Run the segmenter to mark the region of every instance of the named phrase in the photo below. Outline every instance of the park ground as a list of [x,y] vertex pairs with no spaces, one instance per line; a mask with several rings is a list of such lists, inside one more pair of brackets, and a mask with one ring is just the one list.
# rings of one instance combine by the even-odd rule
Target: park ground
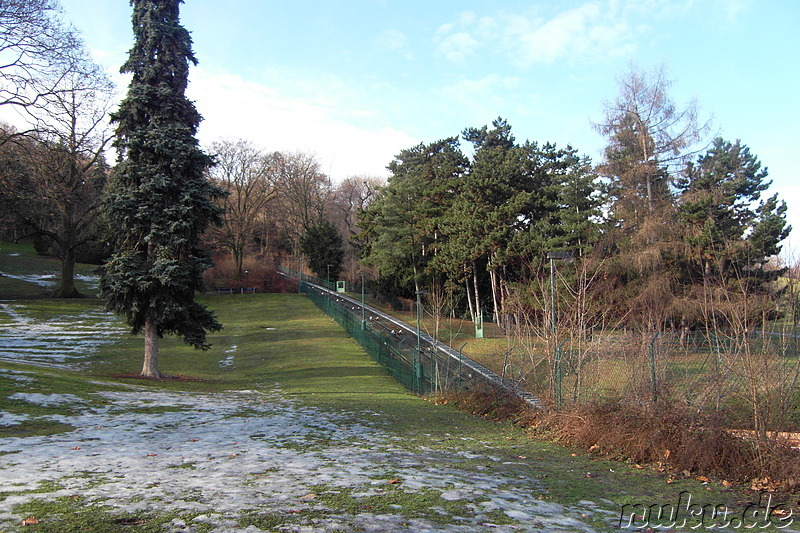
[[[524,428],[485,419],[407,392],[302,295],[287,294],[205,296],[202,301],[216,311],[226,328],[210,339],[214,346],[207,352],[195,351],[172,338],[162,343],[162,370],[174,379],[148,381],[135,378],[141,359],[141,339],[128,335],[121,320],[105,313],[97,300],[22,299],[37,291],[26,285],[43,281],[24,249],[0,248],[3,271],[0,287],[16,291],[14,299],[0,301],[0,531],[198,531],[646,531],[646,526],[621,528],[620,514],[634,504],[676,506],[678,501],[730,509],[728,531],[768,522],[756,513],[745,523],[736,522],[761,496],[738,488],[601,458],[531,438]],[[697,523],[684,513],[670,530],[688,530]]]

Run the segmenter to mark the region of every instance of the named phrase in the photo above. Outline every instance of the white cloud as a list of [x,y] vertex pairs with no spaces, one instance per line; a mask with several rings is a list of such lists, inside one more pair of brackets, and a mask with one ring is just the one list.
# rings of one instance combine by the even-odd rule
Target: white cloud
[[450,60],[460,62],[484,45],[493,53],[506,55],[510,62],[521,68],[528,68],[537,64],[553,64],[557,62],[617,56],[630,53],[635,47],[634,42],[647,27],[630,21],[640,19],[645,10],[640,2],[609,0],[586,3],[573,8],[545,15],[538,9],[522,13],[498,12],[490,16],[478,17],[471,13],[462,13],[456,21],[440,25],[434,39],[438,44],[437,53]]
[[472,37],[469,33],[463,32],[459,32],[444,37],[440,39],[437,48],[437,54],[453,62],[461,63],[465,61],[467,57],[473,55],[481,43]]
[[[517,102],[517,98],[509,98],[509,94],[514,92],[521,85],[521,79],[511,76],[489,75],[479,79],[464,79],[442,88],[437,91],[438,96],[449,102],[455,102],[457,107],[467,120],[481,120],[485,121],[494,119],[499,114],[505,116],[512,111],[519,111],[519,109],[508,110],[509,102]],[[536,99],[534,95],[529,95],[528,101]],[[515,103],[513,107],[520,107]]]
[[199,67],[192,70],[188,96],[194,100],[204,119],[199,132],[200,141],[206,145],[222,137],[245,138],[267,150],[302,151],[316,155],[323,170],[336,181],[354,175],[387,175],[385,167],[399,151],[419,142],[404,133],[387,126],[361,127],[345,121],[346,116],[369,116],[373,113],[368,109],[345,108],[332,96],[326,100],[288,96],[273,88],[227,73],[212,73]]
[[400,53],[403,58],[410,61],[414,59],[414,55],[409,47],[409,40],[405,33],[393,29],[383,31],[377,38],[376,43],[378,47],[395,53]]
[[389,50],[396,51],[404,48],[407,46],[408,40],[405,34],[397,30],[390,29],[382,32],[378,37],[377,41],[380,46]]

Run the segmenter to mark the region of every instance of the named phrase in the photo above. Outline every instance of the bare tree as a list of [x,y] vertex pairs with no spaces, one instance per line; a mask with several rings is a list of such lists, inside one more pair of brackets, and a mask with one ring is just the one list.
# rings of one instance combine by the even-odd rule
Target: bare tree
[[[692,100],[682,108],[677,108],[668,93],[672,83],[667,77],[664,66],[659,66],[651,73],[646,73],[631,65],[630,70],[619,81],[619,94],[613,102],[606,105],[605,118],[602,123],[595,124],[595,128],[609,139],[605,155],[605,161],[598,169],[621,189],[622,198],[618,198],[618,203],[625,199],[631,203],[624,212],[627,217],[636,212],[639,220],[656,210],[660,200],[669,195],[669,174],[684,163],[685,158],[700,141],[710,124],[698,124],[698,109],[696,100]],[[641,208],[642,201],[646,209]]]
[[345,178],[333,189],[331,198],[330,213],[343,235],[349,238],[359,233],[357,214],[373,202],[380,187],[385,184],[385,180],[376,177],[360,176]]
[[292,153],[283,153],[277,152],[272,155],[275,164],[276,186],[280,192],[280,201],[276,207],[287,236],[291,240],[295,254],[299,249],[299,239],[313,226],[323,220],[327,201],[331,192],[330,178],[323,173],[318,162],[313,155],[300,152]]
[[56,296],[68,298],[80,296],[74,284],[74,270],[77,248],[97,236],[96,223],[100,214],[101,194],[106,181],[108,169],[104,159],[104,152],[111,138],[107,116],[112,105],[113,85],[107,76],[94,64],[86,60],[76,63],[77,69],[64,73],[52,91],[41,95],[23,109],[31,130],[31,140],[23,143],[27,148],[30,173],[29,187],[16,198],[27,205],[22,221],[29,230],[52,241],[61,263],[61,281]]
[[363,269],[360,263],[359,252],[354,246],[351,238],[359,234],[361,230],[358,226],[358,215],[373,202],[380,187],[385,184],[385,180],[375,177],[357,176],[347,178],[338,184],[333,190],[329,198],[329,204],[326,210],[331,221],[337,228],[344,239],[344,250],[343,273],[345,278],[354,283]]
[[[56,0],[1,0],[0,5],[0,105],[9,105],[21,109],[31,106],[41,106],[41,99],[68,90],[69,84],[64,83],[64,77],[88,66],[84,59],[84,47],[76,32],[60,21],[60,7]],[[28,133],[21,130],[18,134]]]
[[220,140],[212,145],[211,152],[215,154],[216,165],[210,169],[210,178],[216,186],[229,194],[218,202],[225,209],[224,222],[221,227],[210,230],[211,237],[230,251],[235,264],[237,279],[241,279],[245,252],[253,240],[259,220],[268,204],[277,197],[277,190],[275,186],[275,155],[266,153],[245,140]]

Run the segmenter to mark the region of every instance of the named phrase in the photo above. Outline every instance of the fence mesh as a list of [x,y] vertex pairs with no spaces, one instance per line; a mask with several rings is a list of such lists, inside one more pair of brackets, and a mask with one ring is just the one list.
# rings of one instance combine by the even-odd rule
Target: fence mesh
[[546,398],[559,405],[576,405],[584,403],[616,401],[641,407],[670,405],[713,414],[736,426],[795,431],[800,429],[800,361],[797,335],[774,332],[723,333],[682,335],[611,332],[594,335],[588,339],[568,339],[549,349],[553,353],[541,355],[540,364],[529,364],[521,379],[525,387],[541,398]]
[[361,303],[334,291],[335,286],[308,275],[281,268],[284,274],[300,280],[299,285],[300,292],[306,294],[314,304],[336,322],[377,362],[386,368],[391,375],[408,389],[418,394],[423,394],[475,387],[483,384],[504,387],[503,381],[490,370],[465,357],[459,352],[437,342],[425,333],[392,320],[389,316],[367,306],[362,309]]
[[[487,323],[486,338],[470,342],[474,350],[483,351],[478,363],[425,334],[384,319],[367,305],[363,319],[360,302],[334,292],[335,287],[321,280],[284,269],[285,273],[309,283],[300,283],[301,289],[321,309],[336,321],[378,362],[408,389],[421,394],[470,387],[480,382],[507,389],[534,403],[541,401],[564,406],[601,402],[620,402],[641,407],[680,406],[699,412],[715,413],[736,426],[800,431],[800,338],[793,332],[723,332],[672,334],[646,334],[622,331],[597,332],[577,338],[558,339],[546,333],[518,335]],[[453,346],[461,345],[466,338],[460,336]]]

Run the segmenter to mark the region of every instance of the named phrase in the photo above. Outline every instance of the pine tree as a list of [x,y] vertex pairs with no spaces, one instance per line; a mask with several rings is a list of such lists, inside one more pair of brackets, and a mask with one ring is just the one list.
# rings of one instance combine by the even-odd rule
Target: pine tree
[[384,288],[392,288],[393,295],[412,297],[415,291],[421,289],[429,272],[429,265],[438,252],[440,241],[439,220],[452,201],[455,185],[468,166],[468,162],[461,152],[456,138],[448,138],[428,144],[421,144],[401,151],[387,167],[392,174],[386,187],[381,190],[373,204],[359,214],[359,224],[363,231],[358,237],[364,263],[379,270]]
[[721,280],[733,277],[751,277],[769,280],[780,272],[772,270],[771,275],[763,270],[764,265],[781,250],[780,242],[787,237],[791,229],[785,221],[786,205],[775,195],[763,200],[761,196],[771,185],[767,170],[749,148],[738,140],[733,143],[717,137],[706,154],[698,157],[697,162],[688,165],[677,185],[680,192],[679,216],[687,231],[684,239],[693,251],[689,262],[690,274],[694,282],[711,276]]
[[301,251],[308,259],[309,266],[316,276],[331,283],[339,279],[342,270],[344,257],[344,245],[342,237],[336,227],[327,220],[322,220],[317,224],[310,227],[302,237],[300,243]]
[[120,154],[120,161],[108,192],[107,209],[111,225],[116,231],[115,253],[102,270],[101,292],[110,310],[125,315],[133,333],[144,332],[145,341],[143,377],[161,377],[158,365],[158,339],[167,333],[181,336],[187,344],[199,349],[207,349],[206,332],[219,330],[221,326],[211,311],[194,301],[194,293],[202,288],[202,274],[211,264],[208,254],[198,248],[199,237],[210,225],[219,223],[221,212],[212,201],[224,194],[205,179],[205,172],[213,160],[201,150],[195,137],[201,118],[194,105],[184,94],[188,83],[189,63],[196,64],[189,32],[179,24],[179,0],[132,0],[135,43],[121,72],[133,74],[127,95],[112,118],[116,126],[116,145]]

